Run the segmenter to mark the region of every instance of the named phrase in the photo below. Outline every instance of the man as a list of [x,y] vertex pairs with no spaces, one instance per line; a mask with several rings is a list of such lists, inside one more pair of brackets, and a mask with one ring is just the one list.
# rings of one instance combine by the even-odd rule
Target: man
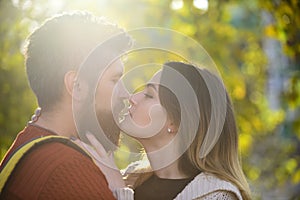
[[[31,87],[37,98],[38,104],[41,110],[36,113],[32,120],[18,135],[0,165],[1,170],[16,150],[35,138],[55,135],[73,138],[78,136],[73,116],[72,103],[72,96],[76,81],[77,71],[84,60],[95,47],[115,34],[125,32],[115,25],[85,12],[66,13],[49,19],[29,36],[25,59],[28,79]],[[107,199],[115,199],[104,175],[84,151],[68,142],[63,143],[54,141],[35,146],[23,156],[10,175],[0,195],[0,199]],[[99,121],[102,126],[108,126],[103,131],[114,130],[109,133],[104,133],[117,139],[119,132],[113,120],[110,107],[103,102],[111,102],[112,90],[123,72],[122,65],[118,59],[104,71],[96,92],[96,110]],[[130,38],[125,36],[122,40],[129,40],[126,44],[130,45]],[[119,51],[121,47],[116,46],[114,50]]]

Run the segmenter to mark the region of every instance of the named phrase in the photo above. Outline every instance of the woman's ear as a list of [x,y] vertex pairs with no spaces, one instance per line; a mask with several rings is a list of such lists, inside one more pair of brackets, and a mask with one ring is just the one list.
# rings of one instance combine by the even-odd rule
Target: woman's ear
[[67,91],[69,94],[70,95],[72,96],[73,92],[73,89],[76,78],[76,74],[77,75],[76,71],[69,71],[65,74],[64,79],[64,81],[65,87]]
[[170,134],[176,134],[178,131],[178,127],[175,123],[171,122],[169,122],[167,128],[167,132]]

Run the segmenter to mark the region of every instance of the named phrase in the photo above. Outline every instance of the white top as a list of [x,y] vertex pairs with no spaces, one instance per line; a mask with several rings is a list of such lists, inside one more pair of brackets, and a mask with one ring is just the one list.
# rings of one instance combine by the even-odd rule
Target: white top
[[[242,197],[237,187],[231,183],[227,181],[222,180],[212,175],[205,173],[200,173],[184,188],[182,192],[178,194],[174,200],[242,200]],[[113,193],[118,200],[133,200],[134,198],[133,191],[128,188],[121,188]]]
[[200,173],[186,186],[182,192],[178,194],[176,198],[173,200],[190,200],[194,199],[201,200],[206,200],[210,199],[219,200],[242,200],[242,197],[240,192],[236,186],[235,186],[231,183],[227,181],[222,180],[212,175],[205,173]]

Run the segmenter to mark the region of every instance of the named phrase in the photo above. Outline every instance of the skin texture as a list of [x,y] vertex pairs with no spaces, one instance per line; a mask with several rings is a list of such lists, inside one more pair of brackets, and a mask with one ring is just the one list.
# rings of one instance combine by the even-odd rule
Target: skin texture
[[136,93],[131,96],[129,100],[130,104],[130,108],[128,109],[128,113],[125,118],[120,125],[120,128],[125,132],[131,136],[139,140],[140,139],[142,140],[148,138],[152,138],[159,134],[166,129],[166,125],[168,121],[167,115],[165,109],[161,105],[159,100],[158,91],[158,83],[160,79],[161,71],[155,74],[152,78],[146,85],[143,91]]
[[118,126],[118,115],[112,113],[119,113],[124,106],[122,100],[126,97],[128,97],[128,95],[125,91],[123,84],[120,83],[120,79],[123,74],[124,67],[122,61],[118,60],[113,63],[104,71],[103,75],[100,79],[96,92],[95,101],[96,103],[95,108],[97,115],[98,121],[104,132],[109,138],[113,144],[118,145],[120,130]]

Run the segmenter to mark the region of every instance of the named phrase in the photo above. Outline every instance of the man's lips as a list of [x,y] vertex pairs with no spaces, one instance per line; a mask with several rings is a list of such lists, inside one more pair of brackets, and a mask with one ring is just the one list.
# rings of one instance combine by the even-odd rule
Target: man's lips
[[126,107],[126,106],[127,105],[123,106],[123,110],[122,108],[121,111],[119,115],[120,116],[124,117],[128,115],[132,116],[131,115],[131,112],[130,111],[131,105]]
[[132,114],[131,110],[128,110],[128,113],[132,119]]

